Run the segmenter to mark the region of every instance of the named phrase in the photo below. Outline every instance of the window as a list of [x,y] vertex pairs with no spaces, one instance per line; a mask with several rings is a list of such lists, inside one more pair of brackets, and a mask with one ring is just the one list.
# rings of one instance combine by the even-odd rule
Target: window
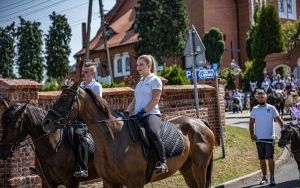
[[114,76],[117,77],[127,76],[130,75],[131,63],[130,57],[128,53],[126,52],[121,55],[122,54],[116,54],[114,58]]
[[278,1],[278,5],[279,17],[282,18],[287,19],[291,19],[295,20],[297,19],[296,8],[297,4],[296,6],[296,0],[280,0]]
[[122,60],[120,57],[117,61],[117,71],[118,73],[122,73]]

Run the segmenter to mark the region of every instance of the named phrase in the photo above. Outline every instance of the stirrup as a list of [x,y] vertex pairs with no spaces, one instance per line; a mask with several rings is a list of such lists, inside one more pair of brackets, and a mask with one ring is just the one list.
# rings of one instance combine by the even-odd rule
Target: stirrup
[[168,168],[166,163],[164,161],[163,163],[159,163],[159,165],[154,168],[157,170],[157,173],[164,173],[168,172]]
[[73,175],[75,177],[81,178],[85,178],[88,177],[88,171],[86,170],[78,170],[80,171],[75,171]]

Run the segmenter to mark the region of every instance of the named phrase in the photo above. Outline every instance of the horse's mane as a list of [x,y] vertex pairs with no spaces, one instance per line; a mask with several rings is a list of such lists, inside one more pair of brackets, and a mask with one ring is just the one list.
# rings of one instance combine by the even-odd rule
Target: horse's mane
[[34,124],[41,124],[41,123],[46,115],[46,111],[43,109],[35,105],[29,104],[28,104],[26,108],[27,111],[29,115],[29,117]]
[[106,100],[99,96],[96,96],[92,90],[88,88],[85,88],[84,90],[91,98],[96,105],[101,111],[105,112],[107,116],[111,116],[111,110]]
[[[31,121],[36,124],[40,124],[43,120],[46,114],[46,111],[41,108],[38,107],[38,106],[31,104],[27,104],[26,110]],[[2,117],[10,117],[15,116],[15,113],[26,104],[16,103],[12,105],[8,108],[8,109],[4,111]]]

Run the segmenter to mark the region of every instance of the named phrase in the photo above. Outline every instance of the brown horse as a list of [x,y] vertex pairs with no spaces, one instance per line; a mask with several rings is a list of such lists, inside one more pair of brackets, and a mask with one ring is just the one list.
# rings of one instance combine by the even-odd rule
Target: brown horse
[[[144,156],[142,147],[139,142],[133,142],[130,138],[128,128],[121,119],[118,119],[112,115],[107,103],[103,98],[94,96],[91,91],[82,89],[75,86],[63,90],[61,94],[57,99],[53,107],[45,117],[43,125],[44,130],[48,132],[53,132],[67,121],[79,116],[87,125],[95,141],[96,150],[95,153],[95,165],[98,173],[104,180],[104,187],[116,188],[124,185],[130,188],[142,188],[146,183],[146,175],[147,161]],[[161,180],[170,176],[179,170],[183,176],[188,186],[194,188],[200,188],[209,187],[211,178],[213,155],[213,151],[215,143],[215,138],[213,133],[206,125],[203,121],[194,118],[179,116],[168,121],[178,128],[183,139],[184,148],[182,154],[167,159],[167,164],[169,168],[169,172],[160,174],[154,173],[151,178],[150,182]]]
[[58,152],[55,151],[60,135],[60,130],[49,134],[43,131],[41,125],[46,113],[44,110],[33,105],[29,104],[22,105],[20,104],[14,104],[6,109],[2,115],[2,122],[3,130],[0,145],[0,158],[5,159],[11,156],[14,150],[18,147],[21,142],[23,142],[28,135],[31,137],[35,149],[37,174],[39,174],[43,181],[43,187],[56,187],[59,185],[64,185],[71,188],[78,187],[79,185],[79,181],[85,181],[94,179],[99,177],[94,167],[92,161],[89,165],[89,177],[84,179],[79,179],[72,176],[75,169],[75,159],[72,147],[73,147],[63,136]]

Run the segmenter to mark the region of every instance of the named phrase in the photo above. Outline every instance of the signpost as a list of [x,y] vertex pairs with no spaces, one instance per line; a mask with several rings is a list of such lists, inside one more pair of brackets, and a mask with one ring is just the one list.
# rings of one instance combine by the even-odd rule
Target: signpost
[[[192,62],[193,60],[192,67],[192,74],[188,73],[193,76],[194,90],[195,99],[196,111],[196,117],[199,118],[200,118],[199,109],[199,102],[198,93],[196,67],[196,63],[200,65],[201,66],[203,66],[205,63],[205,47],[194,26],[195,25],[191,25],[191,26],[188,33],[188,38],[184,52],[184,56],[188,57],[192,57]],[[197,63],[196,60],[200,61]]]

